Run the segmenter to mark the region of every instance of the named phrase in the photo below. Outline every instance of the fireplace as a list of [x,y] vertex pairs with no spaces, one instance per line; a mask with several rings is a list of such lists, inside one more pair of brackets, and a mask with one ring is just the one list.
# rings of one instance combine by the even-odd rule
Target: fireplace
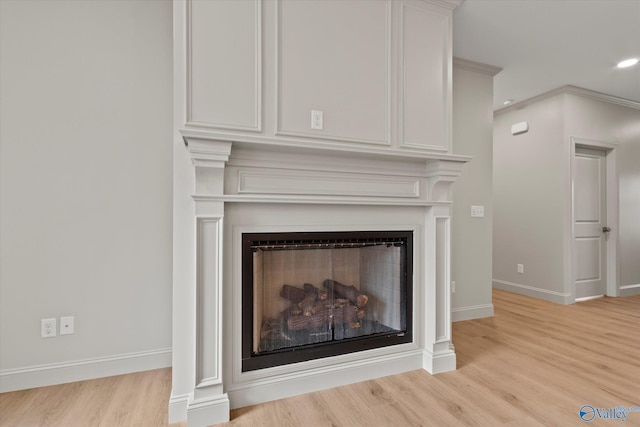
[[172,397],[172,408],[184,408],[189,424],[206,425],[228,419],[229,409],[253,405],[258,403],[416,369],[424,369],[432,373],[445,372],[456,368],[455,352],[451,340],[450,238],[451,206],[449,190],[468,158],[444,153],[369,152],[365,154],[328,147],[291,147],[284,145],[207,139],[198,131],[182,130],[195,171],[194,211],[195,287],[192,294],[177,293],[174,297],[191,301],[177,318],[194,325],[193,348],[176,347],[176,358],[190,356],[193,364],[192,393]]
[[412,338],[413,233],[409,231],[354,231],[350,232],[314,232],[244,233],[242,239],[242,367],[243,372],[410,342]]
[[[173,406],[188,405],[188,423],[198,425],[227,420],[230,409],[416,369],[437,373],[455,369],[456,359],[451,339],[450,284],[450,234],[451,204],[448,191],[468,158],[449,154],[384,152],[357,153],[328,147],[290,147],[285,145],[213,140],[196,131],[182,130],[194,166],[195,266],[195,287],[190,306],[181,318],[195,323],[193,353],[179,347],[176,356],[193,355],[193,393],[172,398]],[[176,294],[176,298],[192,297],[188,294]]]
[[[175,136],[187,147],[174,146],[173,385],[169,415],[173,423],[186,418],[189,426],[205,426],[228,420],[231,409],[417,369],[437,373],[456,369],[456,358],[451,338],[451,286],[450,267],[451,197],[449,189],[471,157],[452,154],[451,37],[452,11],[461,0],[353,2],[174,1]],[[310,113],[325,120],[309,122]],[[233,49],[229,49],[228,37],[234,37]],[[318,49],[300,49],[308,44]]]

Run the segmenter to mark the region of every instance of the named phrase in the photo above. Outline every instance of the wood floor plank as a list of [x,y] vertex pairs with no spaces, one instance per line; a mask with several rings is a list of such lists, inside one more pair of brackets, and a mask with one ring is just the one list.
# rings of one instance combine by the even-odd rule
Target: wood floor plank
[[[552,426],[585,426],[578,412],[584,404],[600,408],[640,406],[640,296],[598,299],[565,306],[502,291],[493,290],[495,317],[459,322],[453,324],[453,336],[458,362],[458,370],[433,376],[422,370],[415,371],[233,410],[230,422],[220,426],[259,427],[330,426],[334,427],[419,426],[455,427],[460,426],[508,426],[529,427]],[[0,427],[167,426],[167,409],[171,386],[171,370],[165,369],[122,376],[0,394]],[[623,426],[640,426],[640,412],[631,413]],[[596,420],[590,425],[618,425],[616,420]],[[187,427],[185,422],[171,426]]]

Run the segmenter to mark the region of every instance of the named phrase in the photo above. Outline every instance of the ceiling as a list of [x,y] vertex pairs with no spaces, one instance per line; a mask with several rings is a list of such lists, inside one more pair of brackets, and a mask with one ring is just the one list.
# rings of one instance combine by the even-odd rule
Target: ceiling
[[494,109],[504,108],[504,100],[511,99],[515,103],[566,85],[572,85],[631,100],[640,102],[640,64],[624,69],[616,68],[618,62],[632,57],[640,58],[640,0],[465,0],[454,12],[453,30],[454,36],[453,56],[499,67],[503,69],[494,79]]

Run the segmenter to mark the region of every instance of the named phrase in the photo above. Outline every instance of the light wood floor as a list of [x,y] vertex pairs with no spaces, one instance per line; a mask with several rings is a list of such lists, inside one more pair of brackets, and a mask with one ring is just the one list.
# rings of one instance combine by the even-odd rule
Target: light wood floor
[[[458,363],[458,371],[432,376],[420,370],[231,411],[232,421],[224,426],[571,426],[585,426],[578,413],[583,404],[600,408],[640,406],[640,296],[621,298],[605,298],[567,306],[558,305],[501,291],[494,291],[495,317],[455,323],[453,327]],[[102,379],[2,394],[0,398],[0,426],[166,426],[168,397],[170,393],[170,370],[165,369]],[[588,425],[609,426],[640,426],[640,413],[631,413],[622,425],[619,420],[595,420]]]

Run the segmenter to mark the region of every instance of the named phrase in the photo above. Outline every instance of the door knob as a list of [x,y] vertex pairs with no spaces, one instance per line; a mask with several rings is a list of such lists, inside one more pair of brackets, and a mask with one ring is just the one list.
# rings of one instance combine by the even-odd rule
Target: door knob
[[605,226],[603,227],[602,228],[602,232],[607,233],[611,231],[611,228],[606,226]]

